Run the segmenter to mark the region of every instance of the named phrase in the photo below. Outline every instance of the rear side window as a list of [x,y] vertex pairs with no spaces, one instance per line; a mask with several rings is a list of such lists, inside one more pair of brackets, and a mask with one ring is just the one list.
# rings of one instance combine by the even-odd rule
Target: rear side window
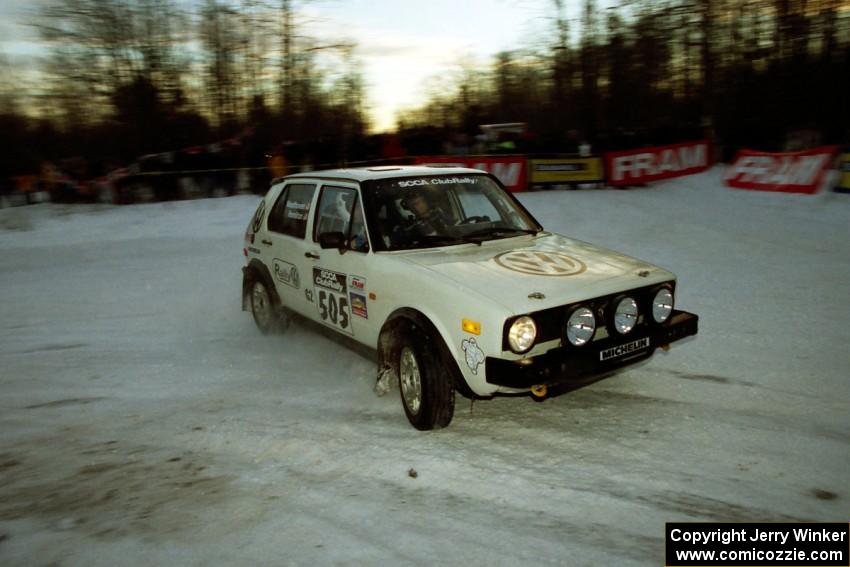
[[316,186],[311,184],[292,184],[287,186],[273,207],[268,218],[268,227],[270,231],[281,233],[300,238],[304,238],[311,205]]

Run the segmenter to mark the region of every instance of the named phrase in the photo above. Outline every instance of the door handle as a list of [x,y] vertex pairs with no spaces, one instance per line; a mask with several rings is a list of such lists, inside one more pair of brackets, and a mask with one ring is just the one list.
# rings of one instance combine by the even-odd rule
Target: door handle
[[260,241],[265,245],[269,246],[273,245],[273,242],[269,240],[264,239]]
[[305,257],[317,260],[321,257],[317,254],[310,252],[305,252]]

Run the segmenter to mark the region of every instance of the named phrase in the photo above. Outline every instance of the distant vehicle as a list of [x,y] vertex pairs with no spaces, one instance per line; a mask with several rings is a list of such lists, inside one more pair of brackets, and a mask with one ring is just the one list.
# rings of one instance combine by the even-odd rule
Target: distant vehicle
[[506,152],[510,153],[518,151],[517,142],[524,138],[528,135],[528,127],[527,123],[521,122],[515,122],[511,123],[485,124],[479,126],[482,132],[478,138],[479,142],[483,143],[487,152]]
[[249,310],[262,333],[279,331],[292,311],[377,350],[379,383],[398,381],[403,406],[410,423],[420,431],[447,426],[453,417],[455,391],[474,398],[528,392],[544,397],[548,386],[605,372],[650,357],[656,349],[697,332],[698,316],[674,309],[675,277],[671,272],[635,259],[546,231],[494,176],[475,169],[420,166],[384,167],[302,173],[274,180],[244,234],[246,263],[243,269],[243,310]]

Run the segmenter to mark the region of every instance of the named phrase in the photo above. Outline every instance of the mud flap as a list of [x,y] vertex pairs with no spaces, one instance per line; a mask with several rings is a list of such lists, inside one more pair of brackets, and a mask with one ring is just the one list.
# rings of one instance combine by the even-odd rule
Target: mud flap
[[395,380],[395,374],[390,366],[384,366],[383,368],[379,368],[377,380],[373,389],[377,396],[381,397],[385,395],[390,391]]

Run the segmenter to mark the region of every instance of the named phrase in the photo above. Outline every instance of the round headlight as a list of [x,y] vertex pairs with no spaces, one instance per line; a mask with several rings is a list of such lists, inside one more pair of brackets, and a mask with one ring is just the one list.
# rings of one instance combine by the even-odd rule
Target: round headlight
[[508,338],[509,345],[512,351],[519,354],[526,352],[533,346],[537,331],[534,321],[530,316],[522,316],[515,320],[509,329]]
[[617,332],[621,334],[627,334],[633,329],[637,321],[638,313],[638,306],[636,301],[632,298],[627,296],[618,301],[615,309],[614,318],[614,327]]
[[566,335],[569,342],[575,346],[581,346],[589,342],[595,333],[596,323],[593,312],[588,307],[579,307],[572,312],[567,322],[566,329]]
[[652,302],[652,314],[653,320],[657,323],[662,323],[668,319],[673,311],[674,301],[674,297],[672,292],[668,287],[663,287],[657,291]]

